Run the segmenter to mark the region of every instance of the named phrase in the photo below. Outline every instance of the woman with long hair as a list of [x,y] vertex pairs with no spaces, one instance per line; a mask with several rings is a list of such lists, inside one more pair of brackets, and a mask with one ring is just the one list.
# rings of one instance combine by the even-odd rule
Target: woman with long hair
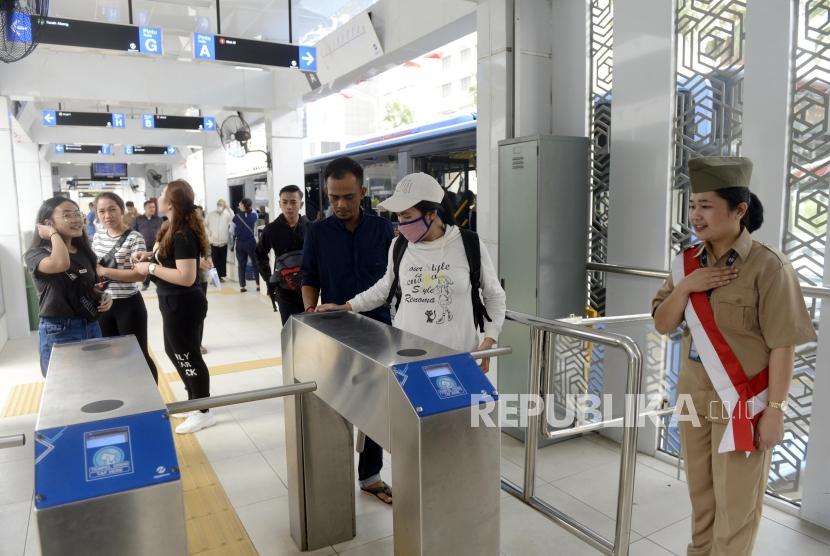
[[[207,254],[208,244],[204,226],[197,215],[194,203],[194,194],[190,185],[184,180],[174,180],[166,186],[158,200],[159,212],[168,218],[159,231],[154,253],[142,252],[133,256],[135,270],[145,276],[149,275],[155,281],[163,324],[165,352],[175,367],[185,386],[190,400],[209,396],[210,376],[200,350],[200,332],[207,310],[207,300],[198,282],[199,259]],[[178,434],[192,433],[216,423],[215,418],[208,410],[191,412],[185,421],[175,428]]]
[[655,327],[659,333],[669,333],[684,324],[680,375],[677,386],[680,436],[692,509],[692,535],[687,554],[751,555],[761,517],[773,448],[784,439],[784,417],[794,368],[794,346],[816,339],[796,273],[785,255],[774,248],[753,240],[751,235],[764,222],[761,201],[749,190],[752,162],[742,157],[701,157],[688,161],[691,190],[688,219],[700,243],[683,250],[672,263],[672,272],[651,303]]
[[146,245],[142,236],[139,232],[129,229],[125,222],[125,205],[120,196],[111,192],[104,192],[95,199],[96,214],[102,225],[98,230],[92,240],[92,248],[98,260],[97,275],[107,282],[107,291],[113,300],[112,309],[101,316],[100,325],[104,337],[135,335],[154,380],[158,381],[156,365],[148,353],[147,312],[143,298],[139,291],[139,284],[145,277],[134,269],[131,260],[131,255],[146,251]]
[[96,258],[90,246],[85,227],[85,217],[76,202],[63,197],[54,197],[43,202],[36,217],[36,232],[31,245],[24,255],[25,261],[39,295],[39,350],[41,373],[46,376],[53,345],[101,337],[101,330],[97,320],[100,313],[108,312],[113,301],[97,287]]

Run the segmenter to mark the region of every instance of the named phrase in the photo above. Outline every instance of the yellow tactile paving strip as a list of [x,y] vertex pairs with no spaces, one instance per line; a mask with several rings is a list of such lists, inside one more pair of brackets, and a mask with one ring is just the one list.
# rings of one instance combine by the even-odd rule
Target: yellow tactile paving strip
[[[184,494],[187,536],[189,554],[197,554],[201,556],[256,556],[257,552],[198,441],[194,435],[179,435],[174,433],[174,442],[178,456]],[[16,385],[11,392],[3,412],[3,418],[38,413],[44,381],[33,383]],[[175,400],[166,375],[162,373],[159,378],[159,389],[166,404]],[[182,421],[173,419],[171,424],[175,425]],[[238,365],[254,362],[243,362]]]
[[13,417],[37,413],[39,409],[44,384],[44,380],[32,383],[18,384],[14,386],[8,396],[7,401],[2,414],[3,417]]
[[[228,364],[210,366],[210,376],[213,377],[219,375],[246,371],[283,365],[281,357],[274,357],[240,362]],[[180,380],[178,373],[174,371],[168,371],[164,373],[168,380]]]

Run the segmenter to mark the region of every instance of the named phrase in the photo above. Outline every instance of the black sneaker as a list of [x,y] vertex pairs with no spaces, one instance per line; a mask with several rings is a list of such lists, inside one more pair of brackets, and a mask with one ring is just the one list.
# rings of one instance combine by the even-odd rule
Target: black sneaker
[[260,292],[260,286],[257,286],[256,289],[257,292]]
[[247,289],[243,287],[241,289],[240,287],[240,292],[243,293],[247,292]]

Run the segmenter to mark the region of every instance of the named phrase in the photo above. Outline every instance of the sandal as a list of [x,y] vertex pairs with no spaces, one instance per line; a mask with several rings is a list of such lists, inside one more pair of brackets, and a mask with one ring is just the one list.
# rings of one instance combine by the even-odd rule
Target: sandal
[[[390,487],[383,481],[379,481],[379,483],[373,486],[367,487],[361,487],[361,490],[378,498],[382,502],[388,504],[392,504],[392,491]],[[389,498],[389,501],[388,501],[381,497],[382,494]]]

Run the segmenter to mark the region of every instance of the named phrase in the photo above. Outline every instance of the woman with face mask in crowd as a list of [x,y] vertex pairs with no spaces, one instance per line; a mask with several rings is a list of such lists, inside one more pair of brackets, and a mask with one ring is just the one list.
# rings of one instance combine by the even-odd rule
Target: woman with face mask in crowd
[[[196,212],[193,189],[185,180],[174,180],[166,186],[158,200],[159,211],[168,218],[159,231],[155,252],[151,253],[143,252],[133,256],[135,269],[142,275],[150,275],[156,284],[163,325],[165,352],[175,367],[188,393],[188,399],[209,397],[210,379],[208,369],[200,350],[201,332],[207,309],[207,300],[199,285],[198,268],[200,259],[208,253],[208,241],[204,226]],[[191,433],[216,424],[215,417],[206,410],[189,413],[185,421],[174,429],[180,434]]]
[[97,273],[100,278],[107,282],[107,291],[113,300],[112,309],[102,316],[100,323],[104,337],[135,335],[154,380],[158,381],[156,365],[149,354],[147,340],[147,310],[142,296],[139,291],[139,284],[145,277],[135,270],[130,260],[132,255],[146,251],[146,245],[142,236],[139,232],[129,229],[125,222],[125,205],[120,196],[110,192],[99,194],[94,203],[98,220],[102,225],[93,238],[92,247],[98,260]]
[[[444,191],[435,179],[424,173],[406,175],[398,184],[394,194],[380,205],[381,209],[398,214],[400,235],[391,245],[386,274],[373,286],[343,305],[321,305],[316,311],[349,310],[362,313],[379,307],[397,297],[398,303],[393,326],[463,352],[487,349],[495,346],[505,318],[506,300],[488,252],[475,233],[455,227],[452,209]],[[489,369],[489,360],[484,359],[481,366],[486,373]]]
[[45,378],[49,364],[53,345],[101,337],[101,330],[98,321],[99,314],[111,309],[112,300],[97,287],[96,258],[90,247],[85,228],[85,216],[74,201],[61,197],[53,197],[42,204],[38,212],[36,222],[36,233],[31,246],[23,256],[39,295],[39,348],[41,372]]

